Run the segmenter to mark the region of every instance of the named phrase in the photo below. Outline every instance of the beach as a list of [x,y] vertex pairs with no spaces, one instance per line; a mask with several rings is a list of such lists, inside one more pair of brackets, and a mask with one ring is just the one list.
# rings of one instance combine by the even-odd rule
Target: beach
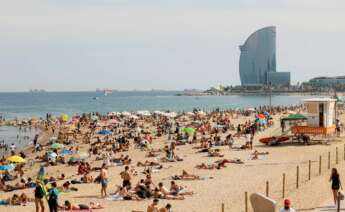
[[[277,135],[281,133],[280,124],[280,118],[287,115],[286,110],[282,112],[276,112],[272,117],[273,125],[262,131],[258,131],[254,137],[253,150],[239,148],[247,143],[244,136],[234,137],[233,149],[226,146],[216,146],[224,156],[220,157],[209,157],[204,153],[197,153],[196,147],[200,146],[200,142],[176,146],[176,153],[184,161],[161,163],[163,168],[151,173],[154,184],[162,181],[165,186],[169,187],[171,176],[180,175],[184,169],[189,173],[202,177],[203,180],[176,180],[177,185],[186,187],[188,191],[192,191],[194,195],[186,196],[184,200],[171,200],[161,199],[158,205],[163,206],[167,203],[173,204],[173,211],[221,211],[222,202],[226,211],[245,211],[245,191],[249,195],[256,192],[266,194],[266,182],[269,182],[269,197],[277,201],[280,208],[282,204],[282,175],[286,174],[285,196],[291,199],[293,207],[298,210],[311,211],[332,197],[330,186],[328,182],[330,171],[327,166],[327,154],[331,151],[331,168],[336,165],[335,152],[338,147],[338,157],[340,176],[345,172],[342,166],[344,162],[344,145],[342,137],[333,139],[328,143],[305,145],[298,143],[290,143],[274,146],[268,146],[259,142],[260,138]],[[60,195],[59,200],[61,204],[66,200],[76,203],[88,204],[90,201],[99,203],[104,207],[96,211],[146,211],[147,206],[152,202],[152,198],[138,201],[114,201],[101,198],[100,193],[100,185],[96,183],[74,184],[78,191],[69,191]],[[118,157],[122,154],[127,155],[133,160],[128,166],[137,172],[137,175],[133,175],[131,180],[134,186],[140,179],[144,179],[145,175],[141,173],[144,168],[136,165],[138,161],[144,162],[146,160],[160,162],[159,158],[164,156],[164,152],[160,152],[158,156],[153,158],[146,157],[148,152],[134,147],[132,143],[127,151],[115,153],[114,157]],[[46,175],[57,177],[63,173],[66,179],[56,181],[60,185],[67,180],[78,179],[82,176],[77,174],[77,166],[70,166],[66,164],[57,164],[59,165],[46,167]],[[124,170],[124,166],[112,166],[108,167],[109,181],[108,190],[110,194],[116,190],[116,186],[121,184],[120,172]],[[208,164],[220,159],[237,159],[242,160],[243,164],[230,163],[226,164],[226,168],[209,170],[196,169],[195,165],[203,163]],[[162,149],[166,144],[171,145],[167,134],[158,137],[153,134],[151,149]],[[239,114],[230,118],[232,126],[255,120],[256,113],[252,113],[247,116]],[[35,177],[40,166],[38,161],[24,167],[25,177]],[[33,203],[29,203],[25,206],[16,206],[12,207],[0,206],[8,211],[33,211],[35,207]],[[33,189],[26,189],[16,191],[1,193],[1,198],[9,198],[15,193],[19,194],[25,192],[29,197],[33,197]],[[104,160],[95,160],[99,154],[86,159],[92,167],[101,167]],[[79,147],[79,151],[87,152],[91,144],[82,144],[82,140],[79,136],[74,142]],[[27,161],[37,161],[36,157],[49,149],[48,144],[42,152],[27,155]],[[251,159],[254,150],[267,153],[255,161]],[[48,138],[54,136],[47,130],[48,135],[42,136],[39,141],[44,147],[47,142]],[[142,127],[150,131],[155,131],[151,121],[141,121],[146,124]],[[179,121],[182,125],[193,121],[193,116],[186,114],[186,121]],[[299,188],[296,190],[296,169],[299,165]],[[235,134],[236,128],[220,134],[223,140],[228,133]],[[319,176],[319,155],[322,156],[322,172]],[[311,180],[308,180],[308,171],[309,161],[311,161]],[[91,175],[95,178],[99,175],[99,171],[91,171]],[[91,139],[93,143],[97,137],[96,133]],[[139,117],[138,120],[145,120],[145,117]],[[248,211],[252,210],[249,202]],[[203,136],[198,132],[198,138]],[[86,127],[81,131],[88,131]],[[344,120],[343,115],[339,119]],[[206,138],[210,135],[206,133]]]

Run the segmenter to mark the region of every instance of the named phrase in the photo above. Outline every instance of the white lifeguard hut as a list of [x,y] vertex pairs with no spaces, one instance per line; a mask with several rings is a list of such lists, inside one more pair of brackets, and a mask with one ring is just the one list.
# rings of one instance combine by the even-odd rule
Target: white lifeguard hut
[[335,132],[336,104],[336,99],[328,98],[313,98],[304,100],[304,104],[306,108],[307,112],[306,116],[307,118],[307,126],[293,126],[291,129],[294,134],[302,134],[323,135],[327,135],[331,134]]

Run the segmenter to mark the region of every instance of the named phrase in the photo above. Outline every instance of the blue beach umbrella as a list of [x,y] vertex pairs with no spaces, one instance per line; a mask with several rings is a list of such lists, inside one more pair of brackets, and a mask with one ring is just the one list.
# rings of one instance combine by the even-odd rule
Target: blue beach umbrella
[[104,129],[104,130],[99,131],[98,134],[103,135],[110,135],[113,133],[109,130]]
[[15,167],[15,165],[13,164],[9,164],[5,165],[1,165],[0,167],[0,171],[12,171]]

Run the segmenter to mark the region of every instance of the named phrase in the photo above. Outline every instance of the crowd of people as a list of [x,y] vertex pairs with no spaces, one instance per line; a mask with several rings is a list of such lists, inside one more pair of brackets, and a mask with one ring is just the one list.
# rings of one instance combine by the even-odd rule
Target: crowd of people
[[[148,212],[161,212],[170,211],[172,207],[170,203],[163,207],[158,207],[159,199],[174,200],[183,200],[188,196],[194,195],[193,191],[177,182],[179,180],[204,180],[205,177],[192,174],[184,169],[181,174],[172,175],[170,185],[166,186],[163,181],[153,182],[152,177],[156,171],[169,168],[170,164],[183,162],[185,158],[178,153],[177,146],[184,145],[191,145],[197,150],[196,154],[204,154],[209,157],[218,159],[211,164],[195,164],[196,169],[221,169],[226,168],[226,164],[244,164],[240,158],[226,158],[219,147],[227,146],[231,149],[252,150],[252,160],[258,159],[260,155],[267,155],[267,152],[261,153],[253,149],[253,140],[257,133],[270,127],[273,123],[270,115],[279,112],[298,109],[297,105],[290,107],[275,107],[271,108],[263,107],[247,110],[214,111],[210,114],[196,109],[192,112],[172,115],[168,113],[154,113],[150,115],[110,113],[105,115],[94,113],[75,116],[67,121],[59,119],[55,119],[50,115],[31,124],[44,130],[50,137],[47,142],[40,141],[39,135],[35,136],[32,146],[32,151],[36,156],[33,161],[42,165],[37,175],[27,179],[23,170],[23,166],[28,166],[28,163],[16,166],[15,173],[11,175],[9,171],[4,172],[1,177],[0,190],[7,192],[29,188],[34,188],[34,200],[37,212],[45,210],[44,201],[46,198],[50,211],[83,209],[88,208],[103,208],[99,203],[81,204],[74,204],[67,200],[62,205],[59,201],[60,194],[67,191],[77,191],[78,189],[70,186],[76,184],[100,183],[100,198],[115,198],[119,200],[138,201],[146,199],[154,199],[147,209]],[[78,178],[67,178],[63,173],[59,176],[46,176],[43,170],[47,167],[60,165],[71,166],[75,167]],[[108,168],[114,166],[120,166],[124,169],[119,173],[122,183],[118,183],[115,188],[109,186],[110,179],[114,173],[109,173]],[[147,160],[143,162],[134,160],[127,152],[131,147],[147,152]],[[264,114],[264,121],[259,121],[257,117],[242,124],[235,125],[232,120],[239,116],[245,116],[251,119],[253,115]],[[9,204],[27,202],[30,198],[16,197],[4,201]],[[163,147],[156,149],[152,147],[156,140],[165,136],[167,140]],[[244,139],[246,144],[238,146],[235,142],[240,139]],[[101,166],[92,165],[92,161],[103,161]],[[15,148],[11,149],[11,154],[15,156],[18,152]],[[4,159],[0,161],[0,165],[5,165],[9,162]],[[8,183],[20,178],[20,183],[12,184]],[[133,181],[133,176],[141,176],[137,182]],[[22,152],[21,156],[26,157],[27,152]],[[158,156],[160,160],[149,160]],[[80,153],[85,153],[82,158]],[[58,148],[52,148],[54,144]],[[143,168],[142,172],[137,170]],[[38,179],[33,182],[34,177]]]

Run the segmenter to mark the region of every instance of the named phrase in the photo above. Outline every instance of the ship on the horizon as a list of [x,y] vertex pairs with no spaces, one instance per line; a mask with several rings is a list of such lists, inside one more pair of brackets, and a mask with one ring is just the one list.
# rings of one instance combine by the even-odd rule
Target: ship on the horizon
[[44,93],[47,91],[43,89],[30,89],[29,92],[32,93]]
[[107,96],[113,93],[115,90],[111,89],[96,89],[96,92],[99,92],[104,94],[104,96]]

